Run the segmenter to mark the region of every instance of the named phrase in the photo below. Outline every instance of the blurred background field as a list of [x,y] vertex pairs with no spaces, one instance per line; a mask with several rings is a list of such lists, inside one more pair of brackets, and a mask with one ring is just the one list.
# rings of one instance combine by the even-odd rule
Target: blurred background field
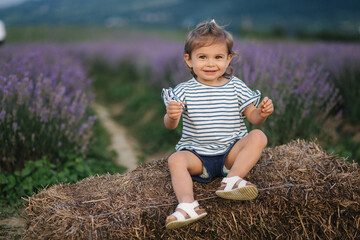
[[236,75],[253,89],[259,89],[263,95],[272,98],[275,106],[275,112],[261,128],[268,135],[270,147],[286,143],[298,138],[319,142],[327,151],[345,157],[350,161],[360,162],[360,27],[360,3],[356,1],[310,1],[294,2],[277,0],[270,3],[258,0],[247,3],[235,1],[190,1],[186,0],[132,1],[82,1],[78,0],[44,1],[6,1],[0,4],[0,18],[6,26],[6,38],[1,40],[0,53],[0,188],[2,193],[0,219],[16,214],[15,209],[23,203],[22,197],[30,196],[44,187],[58,183],[74,183],[85,177],[97,174],[123,172],[125,168],[114,163],[115,153],[108,149],[110,138],[95,113],[91,103],[97,102],[107,107],[115,121],[125,126],[138,143],[138,159],[139,163],[170,154],[181,135],[181,126],[174,131],[167,130],[162,123],[165,109],[160,96],[162,88],[175,85],[191,77],[183,61],[183,46],[187,33],[196,23],[214,18],[235,36],[235,49],[240,55],[231,63]]

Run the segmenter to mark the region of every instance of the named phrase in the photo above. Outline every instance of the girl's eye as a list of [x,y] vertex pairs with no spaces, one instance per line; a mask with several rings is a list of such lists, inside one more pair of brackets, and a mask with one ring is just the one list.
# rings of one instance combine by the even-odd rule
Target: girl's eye
[[200,59],[206,59],[206,57],[204,56],[199,56]]
[[222,59],[222,56],[216,56],[216,59]]

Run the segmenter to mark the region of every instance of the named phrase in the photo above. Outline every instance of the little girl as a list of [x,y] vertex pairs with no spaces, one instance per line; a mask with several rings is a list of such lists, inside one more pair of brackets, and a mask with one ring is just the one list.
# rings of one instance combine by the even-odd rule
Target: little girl
[[174,129],[178,126],[181,116],[183,117],[183,125],[182,136],[176,147],[177,151],[168,158],[168,165],[170,170],[173,189],[179,203],[174,212],[166,220],[166,228],[170,229],[184,226],[202,218],[208,214],[194,199],[192,180],[207,183],[218,177],[224,177],[215,194],[219,197],[236,200],[250,200],[256,198],[258,194],[256,186],[243,179],[257,162],[267,143],[267,138],[263,132],[259,130],[248,132],[244,121],[245,117],[253,124],[258,125],[262,124],[273,111],[272,100],[266,97],[260,103],[260,92],[251,90],[240,80],[232,74],[232,70],[229,66],[233,56],[233,37],[213,20],[198,25],[187,37],[184,50],[184,59],[193,76],[191,80],[181,83],[173,89],[163,89],[162,97],[166,106],[166,113],[164,117],[164,124],[169,129]]

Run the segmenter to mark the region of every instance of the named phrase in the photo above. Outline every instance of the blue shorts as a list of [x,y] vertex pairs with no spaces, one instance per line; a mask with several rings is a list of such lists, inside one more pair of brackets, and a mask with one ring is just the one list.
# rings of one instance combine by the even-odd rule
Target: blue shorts
[[226,169],[224,165],[226,157],[232,148],[236,143],[239,140],[236,140],[226,151],[225,153],[220,155],[210,156],[199,155],[196,151],[187,149],[183,149],[180,151],[189,151],[193,153],[202,161],[203,165],[203,174],[199,175],[195,175],[191,176],[194,181],[202,182],[203,183],[207,183],[213,181],[215,178],[220,177],[226,177],[229,170]]

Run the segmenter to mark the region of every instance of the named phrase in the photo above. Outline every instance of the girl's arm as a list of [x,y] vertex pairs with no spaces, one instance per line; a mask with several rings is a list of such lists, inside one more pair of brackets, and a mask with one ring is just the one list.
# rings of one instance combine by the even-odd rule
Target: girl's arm
[[164,124],[166,128],[170,129],[174,129],[177,127],[181,117],[183,111],[182,104],[179,102],[171,101],[166,107],[166,112],[167,112],[164,117]]
[[247,107],[244,111],[244,114],[249,121],[251,123],[255,125],[260,125],[265,122],[266,118],[272,113],[274,109],[273,105],[272,100],[267,97],[265,97],[262,101],[257,108],[252,104]]

